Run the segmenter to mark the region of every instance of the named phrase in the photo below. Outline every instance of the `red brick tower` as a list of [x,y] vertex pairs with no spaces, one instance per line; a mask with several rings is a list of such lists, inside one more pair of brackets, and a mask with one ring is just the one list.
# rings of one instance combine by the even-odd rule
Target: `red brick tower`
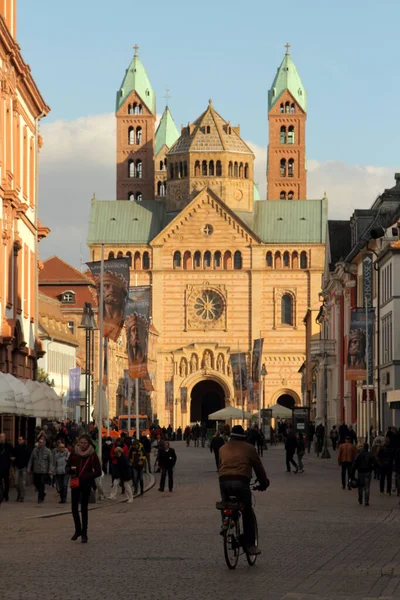
[[289,45],[287,44],[287,51],[279,68],[268,95],[269,138],[267,176],[267,200],[303,200],[307,198],[306,187],[306,145],[305,141],[306,125],[306,92],[296,68],[289,53]]

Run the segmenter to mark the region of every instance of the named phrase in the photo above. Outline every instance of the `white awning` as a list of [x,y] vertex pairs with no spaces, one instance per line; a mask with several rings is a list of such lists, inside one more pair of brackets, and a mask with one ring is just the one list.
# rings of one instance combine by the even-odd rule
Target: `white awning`
[[400,402],[400,390],[392,390],[387,392],[387,402],[389,403],[396,402]]
[[7,381],[14,392],[16,405],[16,414],[25,416],[29,414],[29,405],[31,404],[31,400],[29,391],[23,381],[19,379],[8,373],[3,375]]
[[14,391],[7,378],[5,374],[0,372],[0,414],[17,414],[17,405]]

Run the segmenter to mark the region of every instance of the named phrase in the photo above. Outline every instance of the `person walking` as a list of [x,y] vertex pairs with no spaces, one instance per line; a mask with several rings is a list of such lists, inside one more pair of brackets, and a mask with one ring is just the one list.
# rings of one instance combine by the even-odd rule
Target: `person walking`
[[386,482],[386,491],[387,495],[391,495],[392,483],[393,465],[393,461],[394,457],[393,452],[390,446],[390,439],[385,437],[385,442],[381,447],[378,453],[378,459],[380,466],[380,492],[383,496],[385,487],[385,480]]
[[290,428],[289,430],[288,428],[285,442],[286,460],[286,466],[287,472],[291,472],[291,465],[295,467],[294,473],[297,474],[298,470],[298,466],[293,458],[295,453],[297,450],[297,441]]
[[7,441],[5,433],[0,433],[0,494],[3,498],[5,502],[9,500],[9,484],[10,470],[12,462],[12,458],[13,450],[12,445]]
[[298,465],[299,471],[300,473],[304,473],[303,457],[304,457],[305,453],[305,446],[304,437],[302,432],[298,432],[297,445],[297,449]]
[[330,433],[330,437],[333,451],[336,451],[337,444],[339,439],[339,434],[337,430],[335,425],[334,425],[331,430]]
[[102,444],[102,469],[104,474],[107,475],[108,471],[111,475],[112,471],[111,454],[112,443],[112,439],[109,435]]
[[309,424],[307,436],[307,448],[308,454],[310,453],[312,444],[314,438],[315,432],[315,426],[313,422],[310,422]]
[[350,434],[349,429],[345,422],[343,421],[339,427],[339,445],[345,443],[346,439]]
[[218,472],[219,466],[219,454],[220,448],[225,444],[224,440],[219,431],[217,431],[215,435],[212,439],[210,445],[210,452],[215,454],[214,455],[217,469]]
[[34,485],[38,493],[38,503],[42,503],[44,500],[46,495],[45,490],[45,483],[48,476],[52,474],[52,465],[53,467],[52,453],[50,449],[46,447],[46,441],[44,437],[40,437],[36,447],[34,448],[30,457],[27,469],[28,472],[33,472]]
[[[95,479],[101,476],[102,470],[100,462],[92,444],[92,441],[89,435],[84,434],[79,437],[78,444],[74,447],[74,452],[70,454],[66,467],[66,471],[71,477],[70,485],[71,491],[71,506],[75,529],[74,534],[70,540],[74,541],[81,537],[81,543],[88,543],[88,505],[90,494]],[[79,512],[79,502],[81,505],[81,520]]]
[[350,435],[345,438],[345,443],[340,445],[338,455],[338,463],[341,468],[341,473],[342,489],[346,489],[346,473],[347,475],[347,488],[351,490],[350,482],[351,478],[351,469],[352,465],[356,452],[356,448],[351,441]]
[[[116,455],[116,449],[121,446],[126,457],[130,456],[129,455],[129,451],[127,445],[123,443],[123,439],[121,437],[116,439],[114,445],[112,445],[110,453],[111,464],[112,486],[117,485],[115,482],[116,480],[120,480],[120,477],[118,467],[118,458]],[[124,493],[124,482],[121,482],[122,486],[122,493]]]
[[350,438],[352,443],[356,445],[357,445],[358,441],[358,439],[356,434],[352,426],[353,425],[349,425],[349,434],[348,434]]
[[12,461],[14,469],[15,486],[17,491],[17,501],[22,502],[24,501],[27,477],[27,469],[31,453],[27,445],[24,437],[21,434],[18,438],[17,443],[13,450]]
[[58,446],[55,450],[53,456],[53,472],[55,476],[57,484],[57,490],[60,496],[60,503],[64,504],[67,500],[68,488],[69,476],[66,472],[66,467],[67,463],[70,453],[66,447],[64,442],[60,442]]
[[116,500],[117,496],[118,483],[124,484],[124,489],[128,498],[127,502],[132,504],[133,500],[133,493],[131,488],[130,483],[132,476],[130,464],[129,459],[125,455],[121,446],[115,449],[115,454],[117,458],[118,466],[119,479],[116,486],[115,484],[111,489],[110,499]]
[[263,432],[259,429],[258,431],[257,446],[257,452],[260,457],[263,457],[264,448],[267,450],[266,440]]
[[317,457],[319,457],[319,455],[322,451],[324,445],[325,433],[325,429],[324,425],[321,423],[317,426],[316,430],[317,446]]
[[158,491],[163,492],[165,487],[166,477],[168,474],[168,482],[169,492],[173,492],[173,470],[177,461],[177,457],[174,449],[170,447],[169,442],[165,442],[164,449],[160,452],[159,463],[161,469],[161,473],[160,486]]
[[146,472],[151,473],[151,442],[149,438],[142,432],[142,435],[141,435],[139,440],[143,448],[143,453],[146,460],[144,465],[145,469]]
[[140,495],[143,495],[144,489],[143,475],[145,463],[146,462],[145,458],[143,445],[139,442],[135,441],[132,446],[130,450],[130,463],[132,467],[132,476],[134,488],[134,494],[136,495],[138,492],[138,484],[140,487]]
[[361,506],[363,503],[363,496],[364,494],[365,506],[369,506],[370,487],[372,472],[374,469],[374,465],[376,460],[370,451],[368,443],[365,443],[362,448],[353,461],[351,474],[352,480],[355,476],[356,472],[358,473],[358,501]]

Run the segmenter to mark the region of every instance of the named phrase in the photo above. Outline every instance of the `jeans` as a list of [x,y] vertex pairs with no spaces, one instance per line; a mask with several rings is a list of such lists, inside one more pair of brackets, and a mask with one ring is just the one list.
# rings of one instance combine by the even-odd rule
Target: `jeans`
[[298,470],[298,467],[296,463],[293,458],[294,454],[294,452],[292,451],[286,451],[286,467],[288,472],[292,471],[291,470],[290,466],[291,464],[296,468],[294,469]]
[[258,442],[257,445],[257,451],[259,456],[262,457],[263,457],[264,443],[262,442]]
[[382,493],[384,492],[385,484],[385,479],[386,481],[386,490],[388,494],[391,494],[392,484],[392,467],[382,466],[381,465],[380,480],[380,492]]
[[245,508],[242,514],[243,518],[244,539],[247,548],[255,545],[255,538],[254,515],[252,507],[252,498],[249,483],[241,481],[220,480],[220,487],[221,497],[223,501],[229,501],[230,497],[235,497],[240,502],[244,504]]
[[359,482],[358,495],[360,504],[362,503],[363,499],[363,491],[365,495],[365,504],[369,503],[370,486],[371,480],[371,473],[359,473],[358,476]]
[[19,469],[15,467],[15,485],[18,495],[18,499],[19,499],[23,500],[25,495],[27,475],[27,469],[25,468]]
[[298,466],[300,470],[304,470],[303,459],[304,454],[298,454]]
[[56,477],[57,485],[57,489],[59,493],[61,501],[65,502],[67,499],[68,487],[69,479],[69,475],[65,474],[57,474]]
[[138,490],[138,481],[140,485],[140,493],[143,494],[143,469],[138,469],[134,467],[132,469],[134,492],[136,494]]
[[[88,524],[88,505],[91,489],[90,484],[71,489],[71,505],[73,518],[75,526],[75,532],[79,535],[83,535],[87,536]],[[81,505],[82,522],[79,513],[79,502]]]
[[335,452],[337,445],[337,439],[333,438],[331,438],[332,446],[332,448]]
[[40,502],[44,501],[45,495],[45,482],[47,475],[45,474],[39,474],[35,473],[33,474],[34,484],[36,489],[38,493],[38,502]]
[[217,472],[219,469],[219,448],[218,450],[214,450],[215,462],[216,462]]
[[347,480],[347,485],[349,485],[351,478],[351,469],[352,463],[350,462],[345,461],[341,463],[341,473],[342,487],[345,488],[346,486],[346,474],[347,472],[347,476],[348,482]]
[[9,470],[0,472],[0,486],[2,487],[3,495],[5,500],[8,500],[9,494]]
[[164,491],[167,473],[168,475],[168,485],[170,493],[173,489],[173,468],[172,466],[170,467],[163,467],[161,471],[160,488],[158,488],[162,491]]

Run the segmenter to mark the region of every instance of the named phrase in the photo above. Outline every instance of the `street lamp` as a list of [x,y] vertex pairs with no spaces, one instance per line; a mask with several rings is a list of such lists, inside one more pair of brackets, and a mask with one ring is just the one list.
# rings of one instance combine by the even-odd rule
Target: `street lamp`
[[324,435],[324,446],[323,450],[321,454],[321,458],[329,459],[331,456],[328,449],[328,389],[327,366],[327,358],[326,343],[326,339],[323,340],[324,345],[323,360],[323,372],[324,394],[324,426],[325,430]]
[[267,375],[267,371],[264,363],[262,366],[260,372],[260,379],[259,383],[260,387],[259,396],[259,428],[261,431],[262,427],[262,423],[263,417],[262,412],[264,408],[264,384],[265,376]]
[[[79,328],[85,329],[86,335],[86,345],[85,368],[85,421],[87,429],[89,431],[90,415],[90,402],[93,395],[91,392],[91,375],[94,370],[94,332],[97,328],[91,303],[84,302],[86,303],[83,309],[82,320]],[[99,434],[101,437],[101,430],[99,430]]]

